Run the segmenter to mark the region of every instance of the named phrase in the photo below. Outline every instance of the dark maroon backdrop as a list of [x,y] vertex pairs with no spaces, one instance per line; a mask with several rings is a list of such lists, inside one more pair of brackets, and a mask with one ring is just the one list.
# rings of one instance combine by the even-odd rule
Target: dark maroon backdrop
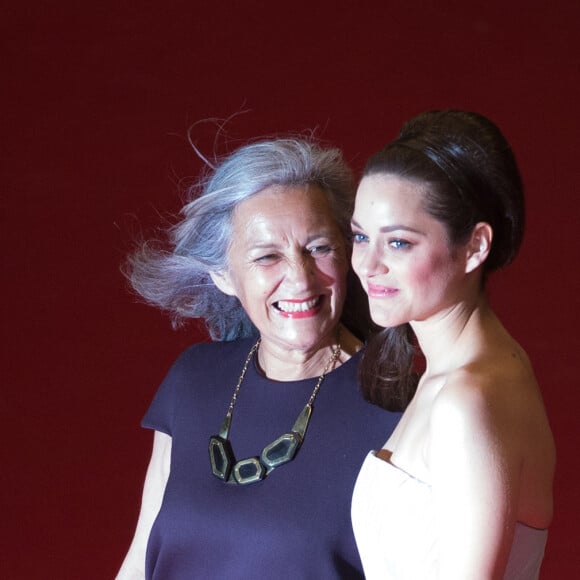
[[2,578],[112,579],[128,545],[138,511],[141,485],[151,438],[138,424],[162,376],[181,348],[200,337],[195,329],[173,332],[164,316],[133,301],[118,270],[132,236],[178,206],[176,180],[196,173],[200,167],[185,139],[187,127],[199,119],[249,110],[228,124],[231,141],[280,132],[317,128],[319,135],[342,147],[357,171],[367,156],[394,135],[404,119],[425,109],[455,107],[477,110],[496,120],[514,145],[527,185],[530,229],[516,265],[492,282],[492,299],[510,329],[529,351],[541,381],[559,450],[555,516],[542,578],[571,579],[580,566],[578,551],[578,373],[578,210],[578,2],[555,0],[548,3],[471,1],[391,2],[311,2],[303,3],[158,1],[22,2],[3,0],[0,9],[3,74],[1,80],[2,205],[1,238],[3,255],[2,442]]

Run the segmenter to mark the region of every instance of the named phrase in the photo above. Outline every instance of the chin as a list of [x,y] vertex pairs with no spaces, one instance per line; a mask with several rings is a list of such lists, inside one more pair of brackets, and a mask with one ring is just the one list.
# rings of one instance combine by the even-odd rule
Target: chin
[[[322,327],[320,323],[308,328],[296,329],[297,332],[286,334],[286,340],[289,344],[296,345],[296,348],[302,350],[307,350],[320,344],[320,342],[325,340],[325,338],[331,335],[336,325],[330,325],[327,327]],[[334,341],[334,334],[331,340]]]
[[371,317],[374,323],[381,327],[386,328],[399,326],[406,323],[408,321],[394,316],[385,315],[385,313],[376,313],[371,311]]

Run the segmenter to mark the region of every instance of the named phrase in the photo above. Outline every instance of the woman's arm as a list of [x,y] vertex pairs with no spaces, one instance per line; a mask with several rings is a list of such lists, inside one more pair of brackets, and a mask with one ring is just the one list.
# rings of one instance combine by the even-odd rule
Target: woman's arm
[[115,580],[143,580],[145,576],[145,556],[148,539],[154,521],[159,511],[169,475],[172,440],[170,436],[155,430],[152,454],[145,478],[141,508],[133,539],[122,565]]
[[[522,455],[517,415],[511,412],[504,396],[497,397],[494,386],[466,382],[464,375],[461,382],[449,383],[442,389],[434,404],[431,417],[428,460],[435,501],[437,521],[440,531],[440,562],[439,577],[446,580],[502,580],[512,544],[517,512]],[[507,391],[511,385],[501,385]]]

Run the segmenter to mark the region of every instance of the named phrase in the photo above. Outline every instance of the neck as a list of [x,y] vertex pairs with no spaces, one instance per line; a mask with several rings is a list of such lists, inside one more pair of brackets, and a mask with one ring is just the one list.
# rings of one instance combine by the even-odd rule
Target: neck
[[482,327],[484,319],[495,316],[487,304],[486,296],[482,293],[470,301],[464,301],[455,304],[451,307],[424,321],[413,321],[411,324],[426,360],[426,375],[442,372],[451,367],[456,367],[466,363],[465,358],[471,356],[478,331]]
[[332,367],[327,371],[329,372],[350,358],[362,345],[350,332],[342,327],[315,345],[306,349],[287,350],[282,346],[272,342],[263,337],[257,355],[257,362],[264,375],[273,380],[284,381],[293,381],[316,377],[321,375],[337,347],[341,344],[341,350],[340,355]]

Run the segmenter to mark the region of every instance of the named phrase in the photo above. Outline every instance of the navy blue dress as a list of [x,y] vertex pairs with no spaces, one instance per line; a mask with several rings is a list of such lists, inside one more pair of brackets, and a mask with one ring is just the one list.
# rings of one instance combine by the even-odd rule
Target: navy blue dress
[[[364,401],[357,387],[358,354],[325,377],[316,400],[304,444],[293,461],[276,469],[263,481],[245,486],[226,485],[211,473],[208,452],[209,437],[219,431],[239,376],[253,340],[193,345],[180,356],[161,385],[143,421],[142,426],[164,432],[172,437],[171,469],[161,509],[152,529],[147,547],[146,576],[150,580],[231,579],[310,579],[314,580],[364,578],[350,521],[351,496],[359,469],[369,449],[382,447],[401,415],[387,412]],[[289,430],[310,396],[317,379],[283,382],[270,381],[258,371],[255,355],[241,386],[233,417],[230,438],[237,459],[257,456],[265,446]]]

